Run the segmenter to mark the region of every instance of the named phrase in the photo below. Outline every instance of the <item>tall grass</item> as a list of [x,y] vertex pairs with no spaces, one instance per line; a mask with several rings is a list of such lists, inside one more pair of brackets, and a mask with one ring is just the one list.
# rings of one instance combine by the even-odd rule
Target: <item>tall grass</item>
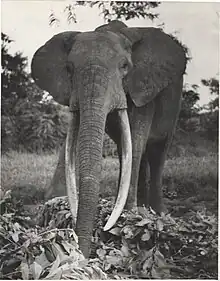
[[[216,154],[209,154],[208,156],[200,157],[193,156],[185,157],[180,157],[173,159],[168,159],[166,162],[164,172],[164,185],[167,185],[170,189],[174,188],[178,193],[180,195],[196,195],[201,197],[205,200],[210,200],[217,196],[217,188],[218,160]],[[14,152],[14,150],[6,155],[3,155],[1,161],[1,186],[4,191],[14,186],[20,186],[30,184],[37,186],[35,187],[45,189],[50,182],[54,172],[58,159],[58,153],[44,155]],[[117,158],[105,158],[103,161],[103,170],[101,176],[101,194],[104,196],[114,196],[117,192],[117,186],[119,171],[119,163]]]
[[2,155],[1,160],[1,186],[3,190],[9,189],[13,186],[29,184],[32,184],[40,188],[45,188],[51,179],[52,176],[58,160],[58,153],[44,155],[42,154],[36,154],[12,151],[10,153]]

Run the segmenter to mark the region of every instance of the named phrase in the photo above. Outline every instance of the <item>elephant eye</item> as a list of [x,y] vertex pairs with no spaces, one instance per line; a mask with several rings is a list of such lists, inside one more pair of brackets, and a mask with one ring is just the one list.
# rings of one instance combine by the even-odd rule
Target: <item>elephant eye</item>
[[71,74],[73,71],[73,66],[72,62],[67,61],[66,66],[67,72]]
[[122,60],[124,61],[121,61],[119,65],[119,69],[123,76],[123,77],[128,73],[129,69],[129,65],[127,60]]

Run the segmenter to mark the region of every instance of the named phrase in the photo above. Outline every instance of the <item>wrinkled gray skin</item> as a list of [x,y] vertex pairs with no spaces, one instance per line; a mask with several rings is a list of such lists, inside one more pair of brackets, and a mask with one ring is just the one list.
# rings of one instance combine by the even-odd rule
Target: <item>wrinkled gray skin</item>
[[[71,111],[76,111],[80,118],[78,142],[79,146],[79,175],[80,179],[79,194],[79,204],[76,230],[79,237],[79,245],[85,256],[89,256],[90,243],[98,201],[104,129],[117,145],[119,158],[121,162],[120,128],[118,120],[118,110],[127,108],[130,125],[132,144],[132,170],[129,193],[126,205],[128,209],[139,206],[150,206],[159,213],[163,210],[161,186],[162,174],[166,155],[173,134],[181,103],[181,95],[186,64],[186,59],[183,48],[170,37],[158,29],[154,28],[130,28],[118,21],[113,21],[106,25],[102,26],[91,32],[80,33],[71,31],[58,34],[52,38],[35,53],[32,62],[32,75],[38,85],[51,94],[58,103],[69,106]],[[52,190],[65,190],[64,146],[59,156],[59,162],[48,193],[49,197]],[[148,172],[148,166],[150,173],[150,189],[147,188]]]

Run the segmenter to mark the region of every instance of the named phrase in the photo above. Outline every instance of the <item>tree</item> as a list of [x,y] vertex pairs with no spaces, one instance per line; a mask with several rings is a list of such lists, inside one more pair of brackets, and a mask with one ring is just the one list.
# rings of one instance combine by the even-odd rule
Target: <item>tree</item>
[[219,129],[218,131],[219,125],[219,80],[215,78],[212,78],[208,79],[202,79],[201,81],[203,85],[208,87],[211,95],[215,97],[208,104],[203,107],[206,111],[201,116],[201,121],[203,130],[203,134],[208,138],[214,141],[218,141],[218,137]]
[[202,79],[201,81],[203,85],[208,87],[211,95],[215,96],[213,100],[211,100],[208,104],[208,109],[212,111],[214,110],[218,110],[219,108],[219,83],[218,79],[214,78],[209,78],[211,79]]
[[43,95],[43,91],[37,87],[30,75],[26,72],[27,62],[27,57],[23,56],[22,52],[17,52],[13,55],[9,53],[10,43],[15,42],[5,34],[1,32],[2,44],[1,42],[2,62],[2,71],[1,76],[2,82],[1,89],[2,115],[8,115],[6,116],[14,115],[17,103],[21,101],[25,102],[29,102],[32,100],[41,100]]
[[29,80],[29,76],[25,70],[27,63],[27,57],[24,57],[21,52],[17,52],[13,55],[9,54],[9,46],[13,41],[5,34],[1,32],[1,37],[2,41],[1,46],[1,55],[2,65],[1,76],[2,82],[1,89],[2,115],[8,115],[18,99],[26,97],[27,95],[25,88]]
[[178,122],[178,127],[179,127],[184,130],[188,131],[189,130],[190,131],[195,129],[194,127],[197,125],[196,118],[198,114],[200,108],[195,104],[199,101],[199,91],[198,93],[199,86],[194,84],[192,85],[185,84],[183,88],[183,92],[181,109]]
[[[152,20],[158,17],[158,14],[151,11],[154,8],[158,7],[160,4],[160,2],[136,1],[131,1],[133,2],[127,1],[73,1],[73,3],[66,6],[63,13],[66,13],[68,22],[77,22],[75,11],[75,6],[82,6],[97,7],[101,10],[101,14],[106,22],[113,20],[127,20],[135,18],[148,18]],[[49,16],[50,25],[59,22],[59,20],[53,12]]]

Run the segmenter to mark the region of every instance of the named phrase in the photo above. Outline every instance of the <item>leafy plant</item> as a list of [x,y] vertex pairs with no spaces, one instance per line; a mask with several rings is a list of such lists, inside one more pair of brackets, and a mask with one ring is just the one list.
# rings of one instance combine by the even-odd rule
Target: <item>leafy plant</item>
[[105,273],[96,265],[89,261],[85,260],[81,252],[79,251],[77,243],[78,239],[73,229],[63,228],[65,229],[49,228],[45,229],[38,226],[31,228],[29,224],[30,218],[25,216],[23,212],[22,205],[13,205],[11,194],[9,190],[0,202],[1,213],[0,220],[0,278],[12,280],[15,279],[21,279],[25,280],[30,279],[107,279]]
[[[178,217],[171,217],[169,214],[158,216],[152,209],[140,208],[138,214],[134,211],[124,211],[114,227],[106,233],[102,231],[103,226],[106,222],[113,208],[113,200],[105,199],[100,199],[96,221],[96,224],[94,228],[91,257],[93,262],[105,272],[108,274],[108,278],[113,279],[129,279],[154,278],[158,279],[165,278],[216,278],[217,274],[217,257],[218,253],[217,238],[217,218],[213,215],[207,215],[206,211],[191,212],[190,216],[182,218]],[[43,213],[45,218],[43,220],[47,225],[71,227],[69,220],[70,216],[67,197],[53,198],[45,205]],[[69,225],[65,225],[65,217],[66,221]]]
[[[125,272],[135,278],[193,278],[217,278],[217,257],[218,253],[217,240],[217,220],[214,215],[208,216],[205,211],[193,213],[190,218],[173,218],[169,214],[160,216],[156,215],[152,210],[143,208],[141,216],[134,212],[123,212],[115,227],[105,234],[98,229],[95,233],[95,237],[100,237],[97,253],[105,270],[120,274]],[[100,225],[103,225],[111,211],[111,204],[107,201],[102,201],[102,210],[98,221]]]
[[[151,21],[158,17],[157,13],[152,12],[152,9],[158,7],[160,4],[160,2],[140,1],[101,1],[76,1],[70,4],[65,7],[64,12],[66,14],[68,23],[74,22],[75,24],[77,21],[77,19],[75,11],[75,7],[80,6],[89,6],[90,8],[97,7],[101,12],[100,14],[103,16],[104,20],[108,22],[112,20],[127,20],[135,18],[149,18]],[[52,10],[49,16],[49,24],[51,25],[59,23],[59,20]]]

